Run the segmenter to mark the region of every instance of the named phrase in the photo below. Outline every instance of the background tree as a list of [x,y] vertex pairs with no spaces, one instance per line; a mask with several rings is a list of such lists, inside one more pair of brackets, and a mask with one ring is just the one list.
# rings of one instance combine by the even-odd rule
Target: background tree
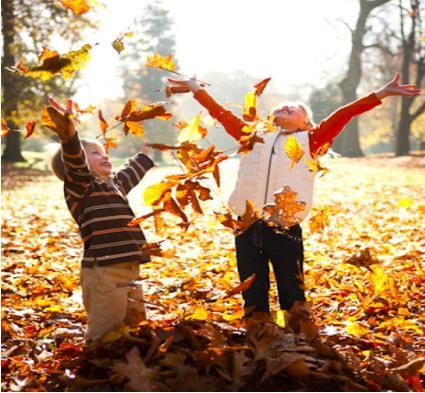
[[[401,48],[400,52],[402,61],[401,70],[401,79],[402,83],[414,83],[419,86],[423,84],[425,73],[425,50],[421,38],[422,30],[420,14],[421,14],[420,0],[411,0],[409,8],[404,7],[402,0],[399,0],[400,26],[400,32]],[[396,131],[396,141],[395,152],[396,156],[405,155],[409,154],[410,150],[410,143],[409,139],[411,132],[411,128],[413,121],[425,112],[425,100],[421,97],[402,97],[401,102],[401,108],[399,122]],[[423,102],[415,108],[415,104],[419,100]]]
[[[348,69],[344,78],[339,84],[342,94],[342,103],[345,104],[357,99],[357,89],[361,80],[362,74],[362,53],[368,47],[364,43],[364,38],[366,33],[371,30],[371,26],[367,24],[369,16],[374,9],[381,6],[390,0],[359,0],[360,9],[354,30],[350,28],[352,46],[349,58]],[[345,156],[353,157],[364,156],[360,146],[358,119],[354,118],[347,126],[344,132],[337,138],[334,146],[335,150]]]
[[[3,115],[11,129],[23,128],[22,124],[27,118],[35,115],[46,101],[46,96],[50,94],[59,97],[72,95],[74,91],[74,83],[78,74],[66,82],[58,76],[46,82],[41,82],[36,79],[29,78],[9,72],[4,68],[12,66],[21,58],[27,61],[36,61],[43,48],[49,45],[52,39],[60,37],[72,47],[81,41],[87,28],[95,26],[95,22],[89,20],[83,16],[75,17],[72,12],[65,9],[56,1],[48,0],[41,2],[34,2],[30,0],[3,0],[2,5],[2,32],[4,40],[2,62],[2,97]],[[21,133],[12,131],[6,138],[3,160],[13,162],[25,160],[21,152]]]
[[[130,44],[122,56],[123,60],[122,74],[123,82],[123,87],[126,100],[131,98],[141,100],[143,104],[164,100],[164,89],[167,73],[161,70],[154,68],[150,68],[145,66],[147,56],[156,53],[165,56],[171,53],[175,62],[175,38],[172,30],[173,26],[173,20],[169,15],[169,11],[165,9],[161,1],[157,0],[146,5],[141,16],[136,18],[135,22],[136,28],[142,29],[142,38],[132,45]],[[153,120],[145,123],[145,131],[147,139],[151,142],[174,143],[177,135],[176,129],[172,125],[170,121],[166,122],[159,120]],[[122,141],[123,145],[137,145],[140,143],[135,141],[135,137],[129,136]],[[154,153],[157,160],[161,158],[161,152],[155,149]]]

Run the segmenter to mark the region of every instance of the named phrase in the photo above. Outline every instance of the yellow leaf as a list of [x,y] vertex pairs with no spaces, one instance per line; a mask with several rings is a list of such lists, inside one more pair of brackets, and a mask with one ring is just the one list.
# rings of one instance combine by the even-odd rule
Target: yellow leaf
[[158,201],[160,201],[161,197],[177,183],[174,182],[160,182],[162,183],[158,183],[146,188],[144,192],[144,201],[146,205],[155,206]]
[[178,137],[178,143],[190,142],[190,143],[201,140],[205,137],[207,133],[207,129],[201,125],[201,118],[202,112],[201,112],[193,118],[181,131]]
[[274,317],[274,321],[279,327],[284,328],[286,327],[285,312],[285,310],[277,310],[277,311]]
[[243,119],[246,121],[254,121],[256,118],[256,97],[255,90],[253,90],[248,92],[245,96],[245,104],[243,110]]
[[299,160],[303,157],[304,153],[304,151],[302,147],[295,136],[291,135],[292,136],[289,136],[285,142],[284,149],[287,155],[287,156],[291,162],[289,169],[292,169],[295,164],[299,162]]
[[357,322],[352,321],[348,321],[347,323],[346,321],[346,326],[345,328],[348,333],[354,336],[359,337],[360,337],[369,333],[369,330],[365,327],[359,323]]
[[209,317],[209,313],[202,307],[197,307],[194,313],[187,317],[187,319],[189,319],[203,321],[207,320]]
[[42,54],[43,63],[39,66],[32,67],[26,72],[19,71],[26,75],[34,78],[38,78],[43,81],[49,80],[57,74],[61,74],[64,79],[68,79],[76,71],[82,68],[90,59],[91,55],[90,53],[91,45],[87,44],[78,50],[69,52],[61,56],[54,51],[49,51],[47,57]]
[[407,198],[402,198],[397,202],[397,206],[403,207],[407,209],[411,208],[413,203],[412,199],[405,197]]
[[321,171],[323,171],[322,176],[328,172],[329,172],[329,169],[322,166],[321,165],[320,161],[318,159],[314,160],[312,160],[304,159],[303,161],[305,162],[308,167],[310,172],[317,173]]
[[90,6],[87,0],[60,0],[61,5],[64,7],[69,9],[73,11],[75,15],[81,15],[86,13],[90,10]]
[[125,125],[129,130],[131,133],[137,136],[142,136],[144,135],[144,131],[142,126],[140,122],[132,121],[127,121],[126,120]]
[[166,57],[160,55],[160,54],[155,53],[152,55],[147,57],[147,59],[146,66],[155,68],[159,68],[172,71],[175,71],[175,65],[170,54]]
[[223,314],[223,319],[229,322],[232,321],[237,320],[243,318],[245,313],[244,310],[240,310],[230,314]]

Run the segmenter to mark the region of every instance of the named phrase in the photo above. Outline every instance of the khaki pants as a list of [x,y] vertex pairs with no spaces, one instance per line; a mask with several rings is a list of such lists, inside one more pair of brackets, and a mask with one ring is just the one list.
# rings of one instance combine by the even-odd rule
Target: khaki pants
[[146,315],[145,306],[143,302],[143,292],[140,284],[136,284],[133,282],[139,279],[139,265],[136,263],[128,262],[104,267],[82,268],[80,280],[82,289],[83,303],[87,312],[88,320],[88,324],[85,337],[87,341],[97,340],[110,331],[126,325],[131,327],[146,319]]

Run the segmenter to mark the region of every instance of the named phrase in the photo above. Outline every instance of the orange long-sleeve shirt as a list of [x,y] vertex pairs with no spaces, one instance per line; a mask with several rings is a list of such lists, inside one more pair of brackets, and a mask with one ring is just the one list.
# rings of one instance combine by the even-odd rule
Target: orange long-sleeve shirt
[[[311,154],[316,153],[320,147],[332,141],[343,129],[348,122],[354,117],[372,109],[382,103],[374,92],[368,95],[339,108],[323,120],[310,131],[309,136],[309,142]],[[210,115],[222,124],[229,135],[239,140],[242,134],[242,128],[248,124],[229,110],[226,109],[220,104],[204,89],[201,89],[194,94],[194,98],[204,107],[208,110]]]

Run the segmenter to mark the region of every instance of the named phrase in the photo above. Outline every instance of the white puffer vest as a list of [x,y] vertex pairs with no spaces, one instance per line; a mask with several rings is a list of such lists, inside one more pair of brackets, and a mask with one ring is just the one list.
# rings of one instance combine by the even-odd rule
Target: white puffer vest
[[[297,193],[297,201],[305,203],[305,209],[294,216],[301,221],[306,218],[312,206],[313,198],[313,190],[315,173],[311,172],[304,160],[312,160],[309,144],[309,131],[303,131],[290,134],[274,133],[263,136],[264,144],[256,144],[251,152],[241,158],[236,185],[234,190],[229,199],[229,206],[236,214],[241,215],[245,212],[246,200],[252,201],[256,207],[260,209],[266,204],[275,202],[273,196],[274,192],[279,190],[286,185]],[[295,136],[305,152],[301,160],[293,168],[289,169],[291,163],[284,149],[285,142],[290,135]]]

